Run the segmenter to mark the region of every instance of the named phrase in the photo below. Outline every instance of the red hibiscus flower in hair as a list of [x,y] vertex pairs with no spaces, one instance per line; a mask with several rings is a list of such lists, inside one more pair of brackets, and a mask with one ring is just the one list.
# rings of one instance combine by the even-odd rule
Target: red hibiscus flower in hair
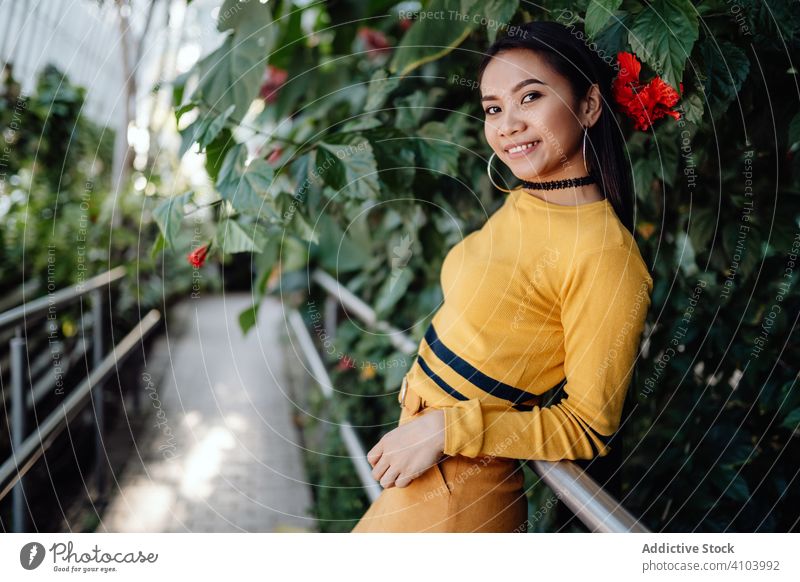
[[196,268],[202,267],[206,259],[210,245],[211,244],[207,244],[197,248],[187,255],[187,259],[192,266]]
[[[620,71],[612,84],[613,96],[621,111],[630,117],[638,130],[646,130],[652,126],[653,122],[667,115],[676,119],[680,119],[680,112],[673,110],[679,99],[679,95],[676,90],[657,76],[644,85],[640,80],[641,64],[633,54],[621,51],[617,56],[620,67]],[[680,82],[680,92],[683,93],[683,84]]]
[[358,37],[363,43],[367,51],[368,57],[371,59],[379,58],[381,54],[391,51],[391,46],[383,33],[375,29],[367,27],[361,27],[357,32]]
[[265,70],[260,89],[260,95],[267,103],[271,103],[277,100],[278,96],[278,91],[282,85],[286,82],[288,75],[286,70],[276,67],[270,64]]

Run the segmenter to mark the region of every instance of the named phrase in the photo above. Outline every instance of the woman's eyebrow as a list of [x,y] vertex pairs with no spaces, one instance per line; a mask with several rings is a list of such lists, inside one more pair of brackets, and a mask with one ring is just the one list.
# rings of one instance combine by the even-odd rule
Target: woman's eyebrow
[[[548,85],[541,80],[534,78],[530,78],[522,81],[518,83],[511,89],[511,93],[515,93],[525,86],[531,84],[535,84]],[[481,96],[481,101],[494,100],[499,98],[497,96],[491,95]]]

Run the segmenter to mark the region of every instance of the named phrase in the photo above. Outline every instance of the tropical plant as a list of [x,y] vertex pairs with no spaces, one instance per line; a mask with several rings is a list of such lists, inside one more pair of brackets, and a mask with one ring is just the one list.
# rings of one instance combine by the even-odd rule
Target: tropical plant
[[[251,327],[270,278],[279,275],[281,293],[307,286],[307,268],[327,269],[386,318],[418,339],[440,301],[439,268],[448,249],[481,224],[503,200],[488,184],[485,163],[491,153],[482,135],[482,116],[474,79],[481,53],[503,29],[534,19],[558,20],[613,64],[625,52],[643,65],[630,90],[657,87],[674,91],[678,98],[648,100],[651,112],[663,108],[645,124],[630,107],[615,112],[626,135],[637,198],[636,238],[656,281],[641,362],[629,397],[634,412],[626,425],[625,504],[655,530],[759,531],[796,529],[800,505],[796,486],[800,397],[797,387],[798,342],[793,341],[800,304],[797,282],[800,203],[800,124],[796,84],[800,13],[790,0],[549,0],[535,5],[516,1],[432,0],[412,4],[385,1],[296,4],[225,1],[219,11],[220,46],[175,81],[174,105],[183,140],[182,153],[192,148],[204,153],[207,172],[217,191],[212,254],[253,253],[255,307],[239,316],[244,331]],[[351,371],[351,393],[386,393],[384,406],[348,410],[365,424],[386,426],[397,418],[392,401],[405,368],[384,368],[368,379]],[[344,323],[337,334],[336,353],[366,363],[401,357],[386,341]],[[197,205],[191,192],[164,201],[157,215],[162,228],[156,246],[174,247],[182,214]],[[307,307],[322,298],[312,292]]]

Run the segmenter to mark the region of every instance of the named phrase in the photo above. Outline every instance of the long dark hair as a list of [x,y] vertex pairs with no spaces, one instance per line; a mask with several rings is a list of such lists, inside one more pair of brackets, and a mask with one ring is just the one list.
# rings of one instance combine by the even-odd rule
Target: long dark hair
[[601,190],[612,205],[619,219],[629,231],[633,232],[634,225],[631,177],[625,160],[621,130],[613,114],[612,80],[616,74],[614,67],[602,59],[597,52],[589,49],[583,41],[585,37],[581,29],[549,21],[533,21],[509,28],[506,35],[497,39],[486,52],[478,71],[479,85],[485,69],[495,54],[508,49],[521,48],[535,51],[556,71],[568,80],[576,99],[584,98],[592,83],[597,83],[600,88],[604,109],[597,122],[587,131],[587,165],[590,173],[597,177]]

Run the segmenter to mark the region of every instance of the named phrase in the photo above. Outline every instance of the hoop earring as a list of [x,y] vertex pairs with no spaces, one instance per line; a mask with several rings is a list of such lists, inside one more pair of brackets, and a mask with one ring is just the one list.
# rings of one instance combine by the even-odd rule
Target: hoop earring
[[491,173],[491,165],[493,157],[496,155],[496,152],[493,152],[490,157],[487,164],[487,173],[490,181],[495,188],[504,192],[509,193],[513,191],[508,189],[503,188],[496,184],[492,178]]
[[589,174],[588,166],[586,160],[586,139],[588,131],[587,127],[583,126],[584,131],[583,140],[582,152],[583,154],[583,160],[585,168],[586,173]]

